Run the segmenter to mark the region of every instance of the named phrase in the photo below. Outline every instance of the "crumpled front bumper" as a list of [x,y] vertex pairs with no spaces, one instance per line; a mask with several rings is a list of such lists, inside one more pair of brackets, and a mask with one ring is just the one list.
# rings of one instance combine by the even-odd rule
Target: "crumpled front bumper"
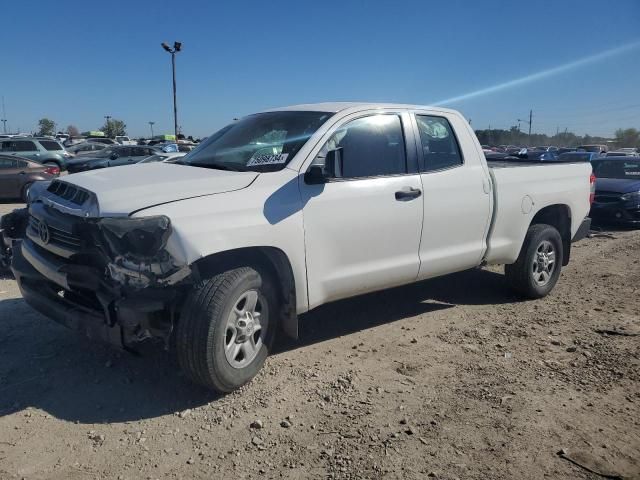
[[[12,270],[24,299],[29,305],[40,313],[69,328],[77,331],[92,339],[103,341],[121,348],[124,347],[122,328],[117,322],[113,326],[108,325],[104,311],[95,310],[70,301],[59,294],[61,287],[43,276],[25,257],[25,252],[29,252],[24,241],[14,247],[12,263]],[[39,268],[53,268],[40,263]]]
[[[137,292],[125,292],[107,288],[90,268],[82,270],[68,270],[68,266],[40,249],[29,238],[15,243],[11,267],[23,297],[28,304],[39,312],[57,322],[94,340],[99,340],[121,348],[131,348],[136,342],[152,337],[168,339],[172,329],[171,307],[178,293],[172,289],[148,289]],[[76,292],[81,292],[85,295],[90,291],[93,301],[88,301]]]

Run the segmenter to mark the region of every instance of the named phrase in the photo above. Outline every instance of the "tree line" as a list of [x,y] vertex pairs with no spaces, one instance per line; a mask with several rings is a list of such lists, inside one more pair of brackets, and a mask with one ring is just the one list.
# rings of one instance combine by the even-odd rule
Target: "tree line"
[[[126,135],[126,125],[122,120],[111,118],[107,121],[106,121],[100,129],[107,137],[112,138],[116,136],[121,136]],[[38,129],[36,134],[39,136],[51,136],[55,135],[56,125],[54,121],[48,118],[43,118],[38,121]],[[63,133],[66,133],[71,136],[79,136],[81,131],[74,125],[68,125]]]
[[[476,134],[481,144],[490,146],[499,145],[533,146],[550,145],[561,147],[574,147],[587,144],[606,144],[610,139],[605,137],[586,135],[580,136],[568,131],[560,132],[552,136],[542,134],[532,133],[530,137],[527,133],[521,131],[517,126],[513,126],[509,130],[499,129],[476,130]],[[633,147],[640,147],[640,130],[633,128],[620,129],[615,131],[614,140],[616,148]],[[126,135],[126,125],[122,120],[110,118],[100,129],[108,137]],[[44,136],[51,136],[55,134],[55,122],[47,118],[41,118],[38,123],[38,130],[37,135]],[[69,124],[64,132],[72,136],[77,136],[81,133],[76,126]]]
[[[528,134],[519,130],[517,126],[513,126],[509,130],[499,129],[494,129],[476,130],[476,134],[481,144],[493,146],[501,145],[532,146],[551,145],[561,147],[576,147],[580,145],[593,144],[605,144],[613,139],[609,138],[588,135],[580,136],[572,132],[564,131],[552,136],[544,134],[536,134],[532,133],[530,139]],[[633,147],[640,147],[640,130],[633,128],[629,128],[623,129],[621,128],[615,131],[613,140],[616,148]]]

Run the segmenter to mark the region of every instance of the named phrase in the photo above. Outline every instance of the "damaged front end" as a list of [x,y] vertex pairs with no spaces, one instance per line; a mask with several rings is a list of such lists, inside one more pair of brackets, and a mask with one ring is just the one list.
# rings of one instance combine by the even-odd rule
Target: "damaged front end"
[[160,338],[168,345],[177,312],[176,308],[192,279],[191,269],[174,258],[167,249],[167,243],[172,232],[170,219],[164,216],[99,218],[97,200],[93,194],[61,181],[54,181],[46,190],[30,202],[22,240],[13,243],[12,269],[26,301],[40,312],[73,329],[124,348],[130,348],[136,343],[148,338]]
[[10,213],[0,217],[0,271],[9,270],[11,263],[13,243],[18,240],[24,238],[25,233],[28,222],[28,209],[27,208],[17,209]]

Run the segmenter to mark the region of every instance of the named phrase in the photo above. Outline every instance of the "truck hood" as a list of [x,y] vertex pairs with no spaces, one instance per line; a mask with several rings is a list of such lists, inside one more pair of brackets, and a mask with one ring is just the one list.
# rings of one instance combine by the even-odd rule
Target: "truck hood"
[[98,204],[100,216],[122,216],[157,205],[195,197],[218,194],[246,188],[254,181],[259,174],[255,172],[233,172],[165,163],[152,163],[102,169],[70,175],[60,178],[61,181],[75,185],[95,194]]
[[632,179],[597,178],[596,183],[596,192],[601,191],[621,193],[622,194],[640,191],[640,180]]

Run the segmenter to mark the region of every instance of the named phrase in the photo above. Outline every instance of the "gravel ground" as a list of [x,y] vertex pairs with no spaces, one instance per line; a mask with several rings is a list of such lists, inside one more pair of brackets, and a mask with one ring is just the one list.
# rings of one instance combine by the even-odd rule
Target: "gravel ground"
[[[151,346],[137,357],[87,342],[28,309],[11,278],[0,277],[0,478],[54,479],[257,478],[401,478],[482,479],[603,478],[589,470],[621,478],[640,478],[640,275],[640,231],[615,231],[578,242],[555,290],[544,300],[521,302],[510,294],[499,269],[478,269],[325,306],[303,317],[299,342],[282,340],[258,377],[239,392],[221,398],[191,385],[180,375],[171,356]],[[0,213],[12,210],[13,205],[0,204]]]

